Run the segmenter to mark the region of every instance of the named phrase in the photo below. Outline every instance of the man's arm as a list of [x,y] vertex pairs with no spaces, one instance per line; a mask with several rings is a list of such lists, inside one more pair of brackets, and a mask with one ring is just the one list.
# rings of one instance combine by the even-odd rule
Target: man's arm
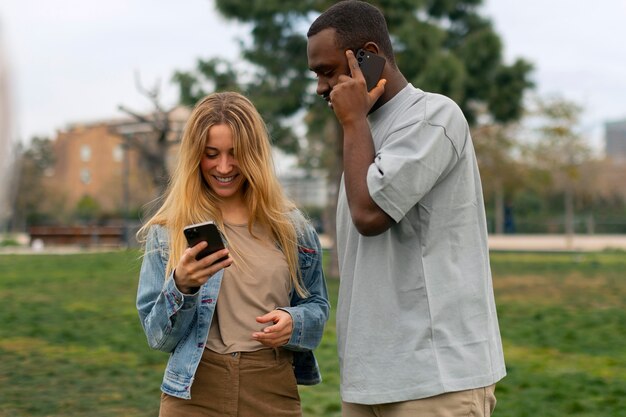
[[393,219],[388,215],[374,202],[369,193],[367,182],[367,174],[369,167],[374,161],[375,154],[371,133],[367,119],[367,115],[374,104],[383,93],[386,80],[380,80],[377,86],[368,93],[365,84],[365,80],[352,51],[347,51],[346,55],[352,76],[341,76],[338,83],[331,92],[331,101],[333,105],[333,109],[343,129],[344,138],[343,153],[345,189],[353,223],[359,232],[366,236],[373,236],[382,233],[394,224]]
[[394,224],[394,220],[374,202],[370,195],[367,183],[367,175],[369,167],[374,161],[375,153],[370,129],[366,119],[343,126],[344,136],[344,149],[343,153],[344,171],[344,183],[352,220],[359,233],[368,236],[373,236],[384,232]]

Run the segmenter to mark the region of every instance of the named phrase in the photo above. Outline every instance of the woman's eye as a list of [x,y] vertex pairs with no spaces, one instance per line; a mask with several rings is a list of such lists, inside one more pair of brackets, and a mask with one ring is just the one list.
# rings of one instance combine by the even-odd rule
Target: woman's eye
[[217,154],[211,154],[207,153],[206,155],[205,153],[205,157],[207,157],[209,159],[213,159],[217,157],[219,155]]

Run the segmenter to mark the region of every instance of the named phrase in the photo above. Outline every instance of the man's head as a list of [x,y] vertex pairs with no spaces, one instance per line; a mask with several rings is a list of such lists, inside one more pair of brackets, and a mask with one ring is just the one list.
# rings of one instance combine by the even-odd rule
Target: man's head
[[331,90],[337,83],[338,76],[349,74],[345,51],[349,49],[355,52],[360,48],[365,48],[385,57],[389,65],[395,68],[395,60],[387,26],[384,16],[377,8],[363,1],[347,0],[335,4],[321,14],[312,24],[307,34],[308,40],[307,52],[309,68],[316,73],[318,80],[317,93],[328,100]]
[[384,16],[380,10],[368,3],[356,0],[339,1],[325,11],[312,23],[307,34],[308,39],[327,29],[335,29],[337,48],[344,50],[350,49],[355,51],[369,42],[373,42],[379,47],[379,54],[384,56],[389,63],[395,64],[394,55],[386,22]]

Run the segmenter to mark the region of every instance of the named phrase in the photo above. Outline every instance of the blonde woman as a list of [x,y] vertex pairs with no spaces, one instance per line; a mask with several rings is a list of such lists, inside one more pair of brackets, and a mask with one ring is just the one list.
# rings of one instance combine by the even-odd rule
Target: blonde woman
[[[322,268],[320,243],[316,232],[284,195],[275,174],[266,126],[252,103],[237,92],[210,94],[196,105],[185,127],[177,166],[162,206],[139,232],[146,241],[137,297],[137,309],[150,347],[171,353],[161,387],[160,416],[302,416],[297,384],[316,385],[321,379],[312,350],[319,344],[330,310]],[[189,248],[183,234],[184,226],[213,220],[223,233],[228,248],[198,260],[194,258],[206,246],[204,242]]]

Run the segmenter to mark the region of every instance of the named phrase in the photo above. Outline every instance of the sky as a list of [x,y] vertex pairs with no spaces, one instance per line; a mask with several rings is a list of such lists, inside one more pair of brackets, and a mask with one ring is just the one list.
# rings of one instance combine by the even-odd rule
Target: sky
[[[123,116],[117,107],[123,105],[140,112],[152,110],[151,103],[136,90],[135,77],[138,73],[145,88],[159,86],[163,104],[174,105],[177,97],[176,86],[169,81],[175,70],[191,70],[198,58],[221,57],[231,60],[239,57],[238,39],[246,38],[248,28],[218,16],[212,0],[110,0],[106,1],[72,0],[1,0],[0,5],[0,59],[4,59],[10,81],[11,109],[14,135],[25,142],[34,135],[53,137],[56,131],[72,123],[87,122]],[[626,118],[626,49],[620,44],[626,37],[626,0],[485,0],[482,13],[491,19],[503,42],[505,58],[508,63],[519,57],[532,62],[535,67],[533,76],[539,95],[557,95],[581,104],[584,108],[582,128],[595,148],[602,149],[604,122]]]

